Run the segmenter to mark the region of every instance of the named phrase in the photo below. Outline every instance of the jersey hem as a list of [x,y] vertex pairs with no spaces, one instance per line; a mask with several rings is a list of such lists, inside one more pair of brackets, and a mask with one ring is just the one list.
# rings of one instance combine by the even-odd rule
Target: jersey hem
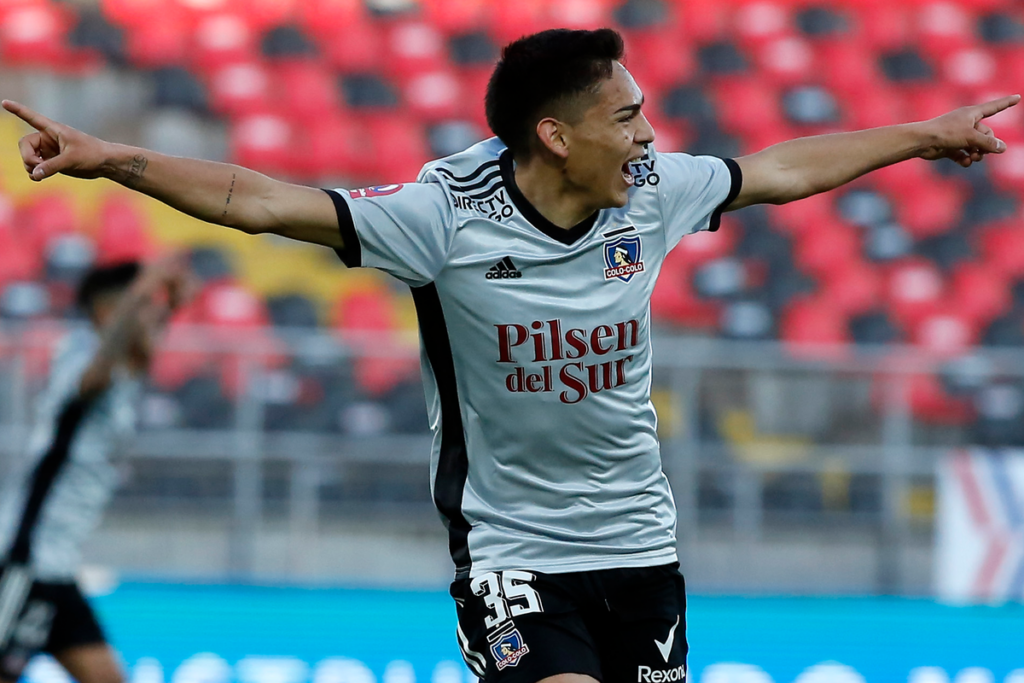
[[[668,549],[600,559],[585,559],[577,561],[505,563],[498,567],[474,561],[468,577],[473,578],[485,573],[516,569],[541,572],[547,574],[559,574],[627,568],[643,568],[663,565],[678,561],[678,555],[675,549]],[[467,574],[463,573],[455,578],[467,578]]]

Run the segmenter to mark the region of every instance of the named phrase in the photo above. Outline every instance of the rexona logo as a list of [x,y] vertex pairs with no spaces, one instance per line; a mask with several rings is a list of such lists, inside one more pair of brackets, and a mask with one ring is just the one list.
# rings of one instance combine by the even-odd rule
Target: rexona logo
[[[515,393],[537,393],[558,392],[559,400],[566,404],[576,404],[593,394],[627,384],[627,365],[634,360],[634,354],[621,355],[639,346],[640,324],[638,320],[599,325],[589,330],[578,328],[564,328],[561,320],[556,319],[545,321],[533,321],[529,326],[520,324],[496,324],[499,357],[497,363],[514,365],[505,382],[506,390]],[[612,358],[587,363],[591,356],[607,356],[614,353]],[[521,362],[534,363],[528,370]]]
[[385,196],[397,193],[404,187],[404,184],[393,184],[389,185],[385,185],[359,189],[349,190],[350,197],[354,199]]
[[638,674],[637,683],[667,683],[685,681],[686,677],[685,664],[674,668],[660,670],[645,666],[638,666]]

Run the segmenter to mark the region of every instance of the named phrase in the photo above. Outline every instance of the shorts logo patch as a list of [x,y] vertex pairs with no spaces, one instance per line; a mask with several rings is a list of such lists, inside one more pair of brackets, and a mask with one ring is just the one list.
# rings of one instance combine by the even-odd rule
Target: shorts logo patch
[[349,190],[350,197],[354,199],[370,197],[377,197],[395,194],[403,188],[405,184],[391,184],[358,189]]
[[606,266],[604,274],[606,280],[617,279],[628,283],[635,274],[645,271],[642,259],[642,247],[640,235],[632,236],[624,236],[604,244],[604,257]]
[[501,636],[499,640],[491,645],[491,652],[495,659],[497,667],[499,671],[510,666],[515,667],[519,662],[520,658],[529,652],[529,648],[523,641],[522,637],[518,629],[513,629]]

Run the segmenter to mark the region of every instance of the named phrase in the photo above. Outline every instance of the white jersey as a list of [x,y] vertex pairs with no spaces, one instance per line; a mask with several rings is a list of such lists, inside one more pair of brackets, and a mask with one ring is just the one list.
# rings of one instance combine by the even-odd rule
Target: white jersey
[[347,265],[380,268],[411,286],[418,314],[428,411],[434,436],[431,469],[432,496],[448,529],[457,578],[516,568],[555,573],[664,564],[676,560],[675,505],[662,466],[651,397],[650,298],[665,255],[684,235],[718,226],[720,212],[738,193],[742,179],[735,161],[681,154],[658,154],[652,149],[632,167],[635,183],[625,208],[603,210],[571,229],[561,229],[547,221],[517,190],[512,157],[499,140],[489,139],[462,153],[425,165],[417,183],[330,192],[338,210],[344,246],[338,253]]
[[73,579],[80,563],[81,545],[99,522],[117,484],[118,476],[111,459],[125,437],[133,432],[140,385],[126,372],[118,368],[109,389],[89,403],[78,398],[81,377],[91,362],[98,347],[98,337],[92,332],[81,330],[69,334],[62,342],[53,362],[48,385],[37,405],[36,422],[29,441],[28,456],[16,473],[0,490],[0,562],[28,563],[37,579],[48,581],[67,581]]

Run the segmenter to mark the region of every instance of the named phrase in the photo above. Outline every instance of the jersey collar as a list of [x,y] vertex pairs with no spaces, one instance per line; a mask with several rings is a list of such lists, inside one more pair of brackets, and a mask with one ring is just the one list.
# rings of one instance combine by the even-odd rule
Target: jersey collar
[[543,216],[525,197],[521,192],[515,182],[513,158],[510,150],[506,149],[499,157],[500,168],[504,184],[513,203],[528,222],[545,235],[565,245],[571,245],[587,234],[595,224],[600,212],[597,211],[568,230],[557,226]]

